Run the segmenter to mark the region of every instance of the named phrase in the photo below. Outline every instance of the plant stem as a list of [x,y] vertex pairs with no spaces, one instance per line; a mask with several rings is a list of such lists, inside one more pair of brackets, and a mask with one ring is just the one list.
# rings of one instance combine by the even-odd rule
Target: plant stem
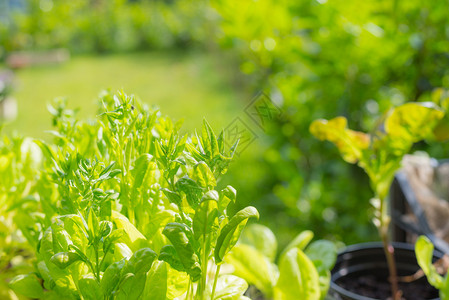
[[220,263],[217,267],[214,278],[213,287],[211,295],[211,300],[215,299],[214,298],[214,296],[216,288],[217,283],[220,270],[221,266],[221,265]]
[[394,256],[394,249],[390,241],[388,233],[389,221],[387,214],[385,202],[387,202],[385,198],[380,200],[381,204],[380,209],[381,214],[380,217],[380,222],[378,230],[383,244],[383,247],[389,271],[389,279],[391,287],[392,299],[395,300],[400,300],[401,298],[398,286],[398,282],[396,264]]

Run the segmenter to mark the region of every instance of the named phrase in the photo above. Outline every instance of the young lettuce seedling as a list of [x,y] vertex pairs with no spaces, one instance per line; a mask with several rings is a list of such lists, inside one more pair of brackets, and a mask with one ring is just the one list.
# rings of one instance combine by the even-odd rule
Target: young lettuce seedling
[[370,180],[371,186],[375,193],[372,203],[375,209],[374,223],[378,229],[384,248],[390,274],[392,298],[396,300],[400,299],[400,293],[398,289],[394,252],[388,233],[390,218],[387,207],[387,197],[390,186],[396,172],[400,167],[403,156],[410,151],[413,144],[424,139],[434,138],[434,131],[439,125],[444,116],[444,112],[432,102],[416,102],[405,104],[393,109],[386,114],[382,127],[376,129],[369,134],[351,130],[347,128],[347,120],[343,117],[338,117],[331,120],[315,120],[310,127],[311,133],[321,140],[327,140],[333,142],[338,148],[343,159],[350,163],[356,163],[365,170]]

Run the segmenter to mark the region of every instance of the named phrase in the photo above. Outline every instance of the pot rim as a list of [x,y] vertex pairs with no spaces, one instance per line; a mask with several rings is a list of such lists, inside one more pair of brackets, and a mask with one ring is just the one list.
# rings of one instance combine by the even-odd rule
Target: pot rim
[[[379,249],[383,250],[383,246],[382,242],[376,241],[378,242],[368,242],[355,244],[347,246],[343,248],[338,251],[337,261],[342,258],[344,254],[356,251],[362,250]],[[333,274],[334,272],[332,269],[330,285],[330,290],[333,290],[342,295],[356,299],[361,300],[380,300],[360,295],[345,289],[336,284],[333,279],[334,278]],[[415,246],[413,244],[400,242],[394,242],[390,244],[392,244],[395,249],[399,249],[409,251],[414,251]],[[441,257],[445,254],[437,249],[434,249],[433,255],[437,257]],[[427,299],[430,300],[439,300],[440,298]]]

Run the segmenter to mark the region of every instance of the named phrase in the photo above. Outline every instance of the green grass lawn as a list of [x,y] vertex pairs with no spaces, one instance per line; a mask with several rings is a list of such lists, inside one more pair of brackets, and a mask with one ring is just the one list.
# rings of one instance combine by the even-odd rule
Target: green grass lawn
[[185,53],[179,52],[155,52],[151,53],[125,54],[101,56],[74,57],[66,64],[34,67],[18,70],[16,74],[16,87],[14,95],[18,102],[19,114],[17,119],[6,126],[5,131],[40,138],[50,137],[45,131],[51,129],[50,115],[47,110],[47,104],[56,97],[67,97],[70,108],[79,108],[81,118],[94,117],[97,110],[96,97],[102,89],[114,91],[122,89],[129,94],[134,94],[147,103],[157,105],[163,114],[177,119],[184,118],[184,129],[200,128],[203,116],[217,129],[224,127],[242,112],[249,96],[233,87],[229,69],[225,63],[215,56],[196,52]]

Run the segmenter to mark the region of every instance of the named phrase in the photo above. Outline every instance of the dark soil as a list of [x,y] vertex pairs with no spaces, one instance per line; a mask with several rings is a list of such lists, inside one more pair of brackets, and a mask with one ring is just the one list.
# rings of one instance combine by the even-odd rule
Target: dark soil
[[[385,279],[377,278],[373,275],[364,275],[356,278],[352,278],[345,276],[337,280],[337,284],[343,288],[359,295],[376,299],[386,299],[391,298],[390,285]],[[438,298],[438,291],[434,288],[423,278],[422,279],[409,283],[399,283],[399,287],[403,294],[403,299],[410,300],[416,300],[433,299]]]

